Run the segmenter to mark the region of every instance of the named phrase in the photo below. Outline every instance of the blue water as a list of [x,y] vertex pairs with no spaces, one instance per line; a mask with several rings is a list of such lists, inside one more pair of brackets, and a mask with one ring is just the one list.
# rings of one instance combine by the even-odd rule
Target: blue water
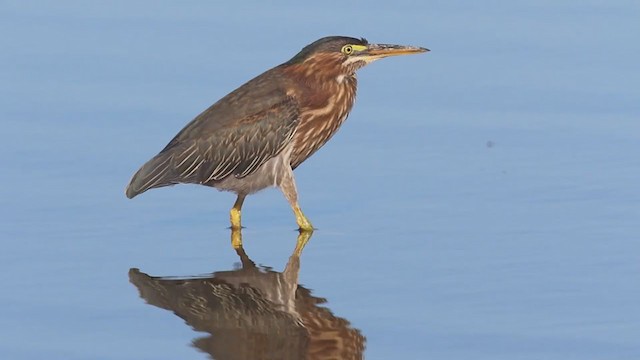
[[[207,338],[219,355],[225,348],[251,350],[252,342],[214,347],[233,333],[193,331],[194,322],[143,298],[129,276],[139,271],[167,284],[179,278],[218,281],[227,271],[243,272],[240,258],[230,244],[227,213],[235,197],[206,188],[183,186],[151,191],[133,200],[125,199],[124,188],[133,172],[160,149],[192,117],[241,83],[288,58],[309,42],[326,35],[366,36],[371,42],[410,44],[431,48],[428,54],[382,60],[360,71],[358,101],[348,121],[330,143],[296,171],[301,206],[318,229],[303,249],[297,273],[298,299],[327,299],[313,308],[340,323],[346,344],[363,343],[366,359],[640,359],[640,266],[640,83],[639,6],[634,2],[463,2],[323,3],[267,5],[260,2],[233,5],[204,2],[4,2],[0,7],[0,117],[1,121],[0,254],[0,359],[204,359],[209,356],[191,343],[196,339]],[[281,277],[296,245],[295,219],[281,193],[269,190],[248,198],[243,211],[244,251],[266,277]],[[283,299],[268,302],[291,324],[306,317],[283,308]],[[185,291],[170,295],[180,301]]]

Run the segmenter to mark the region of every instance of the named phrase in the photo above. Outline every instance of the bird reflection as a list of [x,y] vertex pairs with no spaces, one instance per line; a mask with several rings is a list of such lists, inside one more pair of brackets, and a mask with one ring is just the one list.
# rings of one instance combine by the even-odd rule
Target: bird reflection
[[208,276],[185,278],[150,276],[134,268],[129,271],[129,281],[138,288],[141,297],[149,304],[172,311],[184,320],[197,331],[206,332],[211,335],[193,340],[193,346],[217,359],[362,359],[366,340],[359,330],[352,328],[347,320],[337,317],[327,308],[319,306],[327,300],[312,295],[310,290],[298,284],[301,252],[311,236],[311,232],[301,232],[297,240],[296,246],[283,271],[277,272],[256,265],[247,255],[242,246],[242,235],[239,230],[233,230],[231,239],[242,265],[237,270],[217,271]]

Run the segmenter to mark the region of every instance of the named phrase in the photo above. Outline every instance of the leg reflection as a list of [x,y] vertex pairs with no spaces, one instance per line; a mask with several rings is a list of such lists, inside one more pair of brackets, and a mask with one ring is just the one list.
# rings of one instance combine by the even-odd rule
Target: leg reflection
[[239,250],[237,249],[242,249],[242,233],[240,228],[231,228],[231,244],[234,249]]
[[346,319],[334,315],[326,305],[324,298],[314,296],[309,289],[299,285],[300,255],[312,236],[312,232],[300,231],[290,257],[282,272],[275,271],[269,267],[258,266],[246,254],[242,246],[242,235],[239,229],[231,233],[232,244],[243,266],[232,270],[219,270],[203,276],[169,277],[150,276],[137,269],[129,269],[129,279],[138,289],[141,296],[148,304],[166,309],[180,317],[197,332],[200,337],[193,340],[192,345],[216,359],[308,359],[316,358],[351,359],[361,359],[364,349],[365,339],[359,330],[352,328]]
[[300,256],[304,248],[310,239],[313,234],[313,231],[300,231],[300,232],[298,236],[296,246],[292,255],[293,256]]
[[[236,250],[242,261],[244,255],[246,258],[246,254],[243,249],[242,230],[239,228],[231,228],[231,242],[232,248]],[[313,231],[300,230],[298,235],[294,251],[292,255],[300,256],[304,248],[311,238],[313,234]]]

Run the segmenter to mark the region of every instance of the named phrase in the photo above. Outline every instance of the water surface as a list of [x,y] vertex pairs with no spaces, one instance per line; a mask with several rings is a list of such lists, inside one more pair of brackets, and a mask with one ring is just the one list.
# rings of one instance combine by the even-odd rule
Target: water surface
[[[363,349],[366,359],[639,359],[640,353],[639,271],[640,95],[638,5],[633,2],[561,4],[555,2],[471,4],[455,1],[442,4],[399,2],[370,5],[323,2],[308,8],[293,3],[280,7],[258,3],[236,5],[109,2],[100,4],[73,1],[49,3],[7,1],[1,10],[0,113],[2,124],[0,208],[0,281],[0,359],[201,359],[237,347],[248,354],[266,344],[283,344],[292,359],[313,349],[324,328],[307,325],[315,314],[332,326],[330,346],[339,339],[356,359]],[[193,185],[155,190],[129,201],[123,194],[129,176],[201,110],[249,78],[285,60],[312,40],[332,33],[366,37],[373,42],[415,44],[433,49],[425,55],[383,60],[360,71],[358,101],[348,121],[330,143],[296,171],[302,207],[318,229],[293,261],[298,236],[290,209],[278,190],[265,191],[246,200],[242,252],[231,247],[227,213],[235,197]],[[241,278],[264,311],[240,329],[225,325],[226,314],[252,314],[252,307],[199,308],[204,319],[219,319],[200,323],[181,310],[212,294],[201,289],[215,283],[232,292],[228,277],[246,270],[259,278],[257,283]],[[245,347],[225,341],[236,334]],[[270,326],[279,326],[285,336],[279,337]]]

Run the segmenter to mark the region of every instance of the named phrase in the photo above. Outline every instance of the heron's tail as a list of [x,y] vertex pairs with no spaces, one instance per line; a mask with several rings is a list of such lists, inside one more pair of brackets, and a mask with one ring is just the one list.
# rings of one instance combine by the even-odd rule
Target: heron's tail
[[150,189],[160,187],[173,185],[178,182],[176,178],[174,169],[171,165],[171,158],[170,154],[164,153],[160,153],[143,165],[133,176],[126,189],[126,196],[130,199]]

